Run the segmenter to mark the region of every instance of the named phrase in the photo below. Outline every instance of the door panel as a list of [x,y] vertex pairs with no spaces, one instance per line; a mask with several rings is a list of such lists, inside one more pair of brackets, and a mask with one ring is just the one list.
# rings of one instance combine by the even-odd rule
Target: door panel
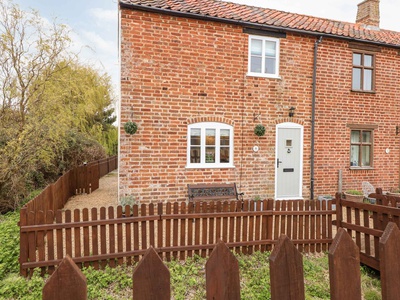
[[275,166],[276,170],[276,188],[275,199],[300,199],[302,196],[301,192],[302,178],[302,126],[295,124],[289,123],[280,125],[284,127],[277,127],[276,164]]

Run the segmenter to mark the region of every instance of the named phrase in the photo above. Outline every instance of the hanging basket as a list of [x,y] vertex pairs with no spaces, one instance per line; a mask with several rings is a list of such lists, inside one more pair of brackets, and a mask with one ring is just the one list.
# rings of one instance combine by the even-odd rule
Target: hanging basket
[[136,133],[138,127],[136,123],[134,122],[129,121],[124,124],[124,128],[125,132],[132,135]]
[[264,136],[265,134],[266,129],[265,126],[261,125],[263,124],[259,124],[255,126],[254,131],[255,135],[260,136]]

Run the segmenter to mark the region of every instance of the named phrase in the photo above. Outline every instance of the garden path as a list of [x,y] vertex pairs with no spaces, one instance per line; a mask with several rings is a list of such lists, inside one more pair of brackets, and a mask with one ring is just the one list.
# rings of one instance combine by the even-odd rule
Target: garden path
[[97,207],[101,207],[116,206],[118,199],[118,170],[115,170],[100,178],[99,184],[99,188],[93,192],[89,194],[77,195],[72,197],[67,203],[64,207],[64,210],[70,210],[88,208]]

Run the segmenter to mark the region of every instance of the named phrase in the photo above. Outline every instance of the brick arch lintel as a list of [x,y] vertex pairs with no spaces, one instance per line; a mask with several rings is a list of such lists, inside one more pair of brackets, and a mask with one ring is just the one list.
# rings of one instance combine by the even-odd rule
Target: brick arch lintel
[[203,115],[201,116],[197,116],[190,118],[188,118],[187,122],[188,126],[190,124],[205,122],[213,122],[224,123],[229,125],[234,126],[235,123],[234,120],[229,119],[223,116],[207,115]]
[[284,118],[279,118],[275,120],[274,125],[279,125],[277,124],[285,123],[289,122],[299,124],[303,126],[305,122],[304,119],[293,117],[286,117]]

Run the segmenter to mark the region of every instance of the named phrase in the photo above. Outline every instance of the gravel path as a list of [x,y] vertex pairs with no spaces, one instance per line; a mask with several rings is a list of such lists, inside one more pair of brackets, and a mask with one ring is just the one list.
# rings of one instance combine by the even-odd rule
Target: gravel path
[[97,207],[101,207],[116,206],[118,199],[118,170],[115,170],[100,178],[99,184],[99,188],[93,192],[89,194],[77,195],[72,197],[67,203],[64,207],[64,210],[70,210],[88,208]]

